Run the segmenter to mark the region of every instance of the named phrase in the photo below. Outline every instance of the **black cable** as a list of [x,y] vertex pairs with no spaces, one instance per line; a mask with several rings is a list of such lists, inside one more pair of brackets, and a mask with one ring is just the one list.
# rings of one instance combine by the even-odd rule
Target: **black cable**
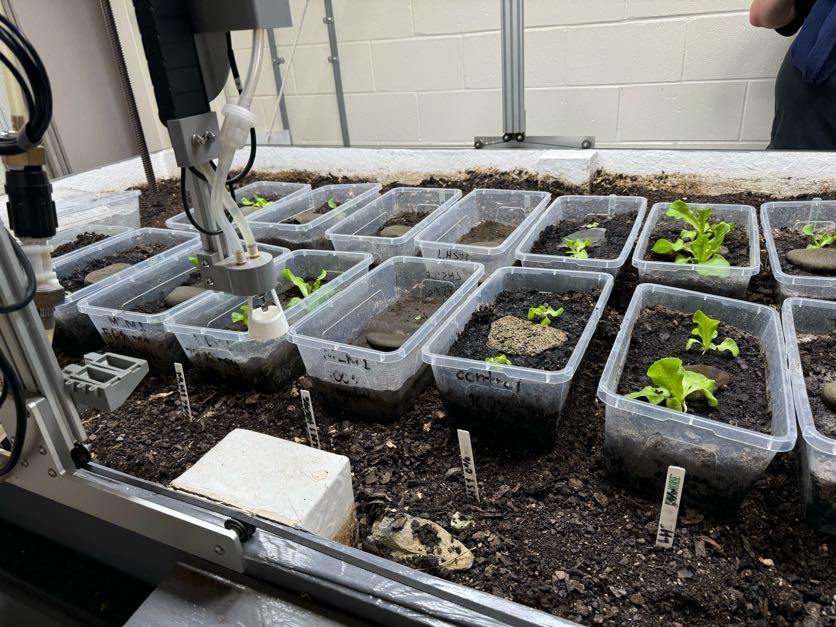
[[28,306],[33,299],[37,288],[37,282],[35,273],[27,257],[11,234],[7,233],[14,251],[24,271],[27,282],[27,287],[25,292],[20,301],[10,305],[0,306],[0,314],[6,314],[18,311]]
[[27,425],[27,411],[22,383],[13,368],[4,355],[0,352],[0,368],[4,381],[4,388],[8,387],[15,403],[16,411],[16,429],[14,439],[8,459],[0,470],[0,476],[7,474],[16,466],[21,456],[26,435]]
[[[232,186],[236,184],[249,174],[255,161],[257,148],[257,140],[255,128],[251,126],[250,131],[250,151],[248,160],[243,169],[237,175],[227,178],[226,184],[230,187],[230,191],[234,198],[234,191]],[[227,42],[227,54],[231,70],[236,88],[239,94],[243,91],[239,72],[232,45],[231,33],[227,32],[226,36]]]
[[[180,183],[180,190],[182,203],[184,208],[184,212],[191,225],[201,233],[208,235],[222,235],[222,230],[213,231],[209,230],[198,224],[189,205],[186,193],[186,168],[181,168]],[[205,177],[196,170],[190,168],[196,176],[198,176],[205,181]]]

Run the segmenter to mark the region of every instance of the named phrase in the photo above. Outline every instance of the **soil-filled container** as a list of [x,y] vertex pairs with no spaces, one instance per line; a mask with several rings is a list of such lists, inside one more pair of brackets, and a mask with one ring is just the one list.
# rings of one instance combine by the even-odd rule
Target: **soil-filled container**
[[688,224],[665,215],[670,203],[656,203],[651,209],[636,245],[631,264],[637,269],[640,282],[661,284],[739,298],[744,296],[752,276],[758,273],[760,268],[760,247],[756,212],[753,206],[741,205],[706,204],[692,203],[691,209],[711,208],[711,223],[723,221],[735,225],[724,240],[723,255],[729,263],[729,267],[718,267],[704,264],[676,263],[671,256],[656,255],[651,249],[659,239],[677,240],[682,230],[692,229]]
[[416,239],[435,216],[442,214],[461,197],[461,190],[449,188],[412,188],[403,187],[393,189],[370,202],[326,231],[326,236],[337,250],[345,250],[369,252],[374,256],[376,265],[394,256],[408,256],[418,254]]
[[[308,184],[279,182],[259,181],[241,187],[235,191],[235,199],[249,221],[255,221],[258,215],[310,192],[312,187]],[[196,231],[185,214],[181,212],[165,221],[166,227],[175,230]],[[194,213],[194,208],[190,210]],[[199,220],[199,216],[194,219]]]
[[327,230],[378,197],[382,186],[378,183],[355,183],[351,184],[333,184],[320,187],[307,194],[257,213],[257,222],[251,217],[250,224],[257,241],[273,245],[283,246],[293,250],[304,248],[311,249],[333,249],[331,242],[325,235]]
[[[605,273],[531,268],[501,268],[491,275],[436,332],[422,351],[423,360],[430,365],[452,428],[468,429],[478,439],[505,447],[548,448],[554,445],[561,413],[572,381],[612,289],[614,279]],[[543,326],[541,318],[530,320],[528,311],[545,304],[562,313]],[[485,362],[487,358],[495,359],[501,354],[510,359],[511,365]],[[509,335],[500,328],[507,323],[512,330]]]
[[[616,276],[628,257],[637,237],[646,212],[647,200],[641,197],[611,196],[561,196],[552,203],[523,238],[517,248],[515,256],[525,267],[601,271]],[[566,244],[567,240],[585,242],[589,240],[590,244],[573,256]]]
[[805,517],[812,527],[836,535],[836,389],[836,322],[836,303],[811,299],[791,298],[783,303],[782,312],[797,419],[801,433],[801,485]]
[[[193,248],[198,239],[196,232],[192,233],[153,228],[140,228],[117,235],[62,256],[55,260],[54,268],[58,278],[66,292],[64,303],[55,308],[56,329],[53,344],[72,354],[81,354],[101,345],[101,339],[95,326],[86,314],[78,310],[78,302],[123,279],[127,270],[137,271],[145,268],[157,266],[168,258],[182,255],[185,250]],[[90,284],[87,278],[90,273],[119,263],[130,267]]]
[[[146,359],[153,370],[170,371],[174,362],[185,362],[186,357],[175,335],[166,328],[164,323],[196,298],[212,292],[203,288],[199,270],[193,262],[195,253],[201,249],[200,242],[195,242],[193,246],[151,268],[126,271],[120,281],[107,286],[79,302],[79,311],[88,315],[108,347],[114,352]],[[279,258],[289,253],[288,249],[263,245],[259,248]]]
[[70,227],[59,231],[48,241],[53,248],[52,255],[53,259],[69,254],[86,246],[100,242],[108,238],[130,231],[133,227],[128,226],[89,224]]
[[307,371],[312,379],[318,399],[338,408],[374,420],[393,420],[410,409],[415,399],[432,380],[431,371],[422,363],[421,348],[431,334],[476,286],[485,271],[480,264],[408,257],[395,257],[388,260],[313,313],[294,325],[289,332],[290,339],[299,349]]
[[[598,396],[606,405],[604,455],[612,479],[655,496],[661,494],[669,464],[686,468],[684,495],[686,501],[722,516],[733,513],[754,482],[762,475],[776,453],[791,451],[797,438],[783,336],[777,312],[766,306],[664,286],[643,284],[637,287],[599,383]],[[718,406],[712,409],[704,399],[686,398],[688,413],[626,396],[652,384],[646,373],[649,365],[666,356],[681,359],[685,368],[711,373]],[[719,322],[717,344],[729,337],[737,342],[740,354],[735,359],[728,351],[710,350],[705,354],[698,348],[684,349],[696,325],[691,318],[699,310]]]
[[[828,236],[836,236],[836,201],[826,201],[815,199],[811,201],[771,202],[761,205],[761,222],[771,267],[782,298],[797,297],[836,300],[836,240],[830,240]],[[827,244],[817,250],[808,250],[807,245]],[[813,236],[803,233],[807,224]]]
[[419,236],[418,241],[422,256],[429,258],[468,261],[482,263],[488,275],[500,267],[513,266],[515,249],[549,202],[550,194],[545,192],[485,189],[477,189],[468,194],[449,211],[437,216]]
[[[287,336],[274,340],[262,341],[251,339],[244,323],[232,321],[232,314],[240,311],[246,300],[230,294],[212,293],[197,298],[167,319],[165,328],[175,335],[192,366],[203,376],[212,380],[234,382],[243,387],[275,392],[305,371],[297,348],[289,342]],[[298,250],[276,259],[275,263],[279,270],[279,281],[276,290],[283,304],[287,321],[291,325],[319,307],[346,287],[353,287],[355,281],[367,272],[372,260],[369,254],[313,250]],[[318,290],[291,306],[290,299],[302,296],[283,272],[285,268],[304,281],[315,281],[324,269],[327,273]]]

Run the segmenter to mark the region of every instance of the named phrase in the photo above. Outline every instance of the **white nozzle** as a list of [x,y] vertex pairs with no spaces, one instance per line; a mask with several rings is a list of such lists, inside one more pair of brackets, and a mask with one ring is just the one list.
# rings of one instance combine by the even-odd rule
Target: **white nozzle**
[[278,307],[271,305],[265,309],[260,307],[251,310],[249,314],[249,334],[252,339],[260,341],[282,338],[288,331],[288,325],[284,312]]

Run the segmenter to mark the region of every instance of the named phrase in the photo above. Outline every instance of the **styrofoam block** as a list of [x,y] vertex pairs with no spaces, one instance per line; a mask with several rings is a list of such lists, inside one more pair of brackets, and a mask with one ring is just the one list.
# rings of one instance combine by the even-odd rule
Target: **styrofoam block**
[[349,458],[271,436],[243,429],[235,429],[214,446],[195,464],[171,483],[174,488],[235,507],[269,520],[300,528],[312,533],[346,544],[354,544],[357,531]]

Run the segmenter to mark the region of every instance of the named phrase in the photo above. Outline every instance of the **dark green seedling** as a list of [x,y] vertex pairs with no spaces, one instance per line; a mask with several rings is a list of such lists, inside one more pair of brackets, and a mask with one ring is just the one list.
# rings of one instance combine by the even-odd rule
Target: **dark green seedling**
[[711,350],[720,352],[727,351],[736,359],[739,354],[739,348],[735,341],[731,338],[726,338],[720,344],[716,344],[712,341],[717,338],[718,334],[717,329],[720,321],[709,317],[700,310],[697,310],[692,317],[692,321],[697,324],[696,328],[692,329],[691,334],[698,337],[688,339],[685,349],[690,350],[693,345],[699,346],[704,354]]
[[271,202],[264,198],[257,195],[253,195],[252,199],[246,198],[246,197],[241,200],[241,204],[245,206],[250,206],[258,208],[263,208]]
[[592,222],[583,225],[583,228],[588,229],[596,228],[600,226],[601,225],[597,222]]
[[592,244],[592,239],[579,240],[581,239],[575,240],[567,239],[565,245],[569,252],[569,256],[581,259],[585,259],[589,256],[586,249]]
[[243,323],[248,329],[249,323],[249,305],[241,305],[239,310],[231,312],[231,321],[234,323]]
[[339,203],[333,198],[329,198],[326,203],[328,208],[330,209],[334,209],[338,207]]
[[811,242],[805,247],[808,249],[818,249],[826,247],[836,242],[836,234],[816,234],[812,224],[806,224],[803,228],[803,233],[811,238]]
[[544,326],[548,326],[558,317],[564,313],[564,308],[554,309],[547,304],[541,305],[541,306],[529,308],[527,316],[529,321],[535,321],[539,320],[540,324]]
[[506,355],[502,354],[495,357],[489,357],[485,359],[485,363],[490,363],[502,365],[513,365],[510,359]]
[[199,261],[197,257],[195,256],[189,256],[188,258],[190,262],[194,265],[194,267],[199,269]]
[[639,391],[626,394],[627,399],[644,398],[652,404],[657,405],[664,403],[667,408],[683,412],[687,412],[686,398],[695,391],[702,390],[710,407],[716,407],[719,403],[713,394],[715,381],[699,373],[684,369],[680,359],[670,357],[658,360],[649,367],[647,375],[654,384]]
[[300,302],[305,298],[317,291],[321,287],[321,283],[327,277],[327,271],[323,269],[314,281],[308,282],[294,274],[288,267],[283,270],[283,276],[294,284],[299,290],[302,295],[301,297],[293,297],[287,305],[291,307]]

